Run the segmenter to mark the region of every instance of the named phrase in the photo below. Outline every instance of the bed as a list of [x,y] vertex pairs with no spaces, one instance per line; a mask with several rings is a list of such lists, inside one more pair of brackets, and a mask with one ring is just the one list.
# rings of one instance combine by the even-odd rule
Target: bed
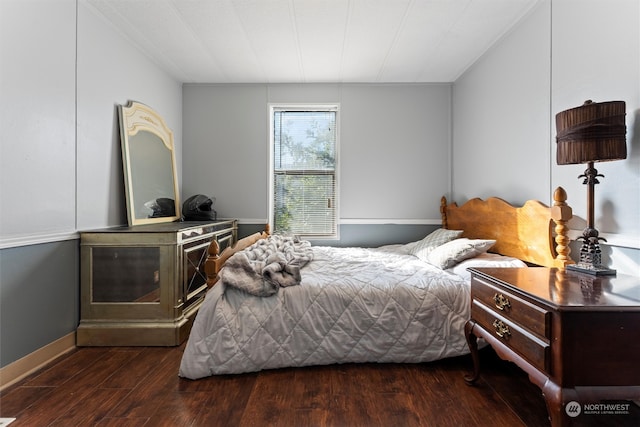
[[529,201],[517,208],[498,198],[473,199],[460,206],[441,199],[442,227],[420,240],[402,245],[389,245],[376,248],[343,248],[315,246],[291,236],[270,235],[268,231],[248,236],[221,253],[215,244],[210,248],[205,269],[211,286],[196,317],[181,360],[179,377],[194,379],[223,374],[237,374],[278,368],[347,363],[418,363],[467,354],[469,350],[464,335],[464,325],[470,314],[470,283],[467,268],[474,266],[521,266],[534,265],[562,267],[570,263],[566,223],[571,217],[571,209],[566,203],[566,193],[560,187],[555,191],[553,206],[549,207],[538,201]]

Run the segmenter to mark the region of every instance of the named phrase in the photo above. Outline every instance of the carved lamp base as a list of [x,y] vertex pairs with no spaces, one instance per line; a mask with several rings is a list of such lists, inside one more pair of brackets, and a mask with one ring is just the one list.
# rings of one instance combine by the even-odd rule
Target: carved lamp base
[[598,276],[603,275],[615,275],[617,274],[616,270],[607,268],[601,265],[596,265],[584,263],[580,263],[576,264],[570,264],[566,266],[566,269],[578,272],[585,273],[592,275]]
[[616,270],[610,269],[601,264],[601,251],[599,241],[604,239],[598,236],[598,231],[593,228],[588,227],[580,238],[583,242],[580,252],[580,259],[578,263],[569,265],[565,268],[569,270],[585,273],[598,276],[603,275],[616,275]]

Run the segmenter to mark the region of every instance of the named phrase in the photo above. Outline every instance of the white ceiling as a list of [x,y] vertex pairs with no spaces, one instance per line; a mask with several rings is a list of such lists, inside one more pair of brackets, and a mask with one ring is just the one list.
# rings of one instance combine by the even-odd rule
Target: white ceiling
[[84,0],[109,21],[129,40],[177,80],[183,82],[233,83],[386,82],[453,82],[541,0]]

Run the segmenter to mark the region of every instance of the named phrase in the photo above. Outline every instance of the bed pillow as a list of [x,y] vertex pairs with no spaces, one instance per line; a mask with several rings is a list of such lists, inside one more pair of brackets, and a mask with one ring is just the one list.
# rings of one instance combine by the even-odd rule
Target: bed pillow
[[488,251],[496,242],[496,240],[488,240],[460,238],[446,243],[432,250],[427,256],[427,262],[441,269],[446,269],[450,268],[464,260],[471,258]]
[[464,232],[461,230],[451,230],[440,228],[427,235],[424,239],[417,242],[410,251],[409,253],[419,258],[424,261],[426,261],[429,254],[436,248],[459,237]]

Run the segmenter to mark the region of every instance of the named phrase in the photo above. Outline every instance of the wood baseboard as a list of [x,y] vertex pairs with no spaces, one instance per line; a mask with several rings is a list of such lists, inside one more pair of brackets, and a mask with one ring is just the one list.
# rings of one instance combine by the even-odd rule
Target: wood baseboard
[[0,369],[0,391],[14,384],[34,372],[43,367],[58,357],[75,349],[76,347],[76,333],[72,332],[55,341]]

